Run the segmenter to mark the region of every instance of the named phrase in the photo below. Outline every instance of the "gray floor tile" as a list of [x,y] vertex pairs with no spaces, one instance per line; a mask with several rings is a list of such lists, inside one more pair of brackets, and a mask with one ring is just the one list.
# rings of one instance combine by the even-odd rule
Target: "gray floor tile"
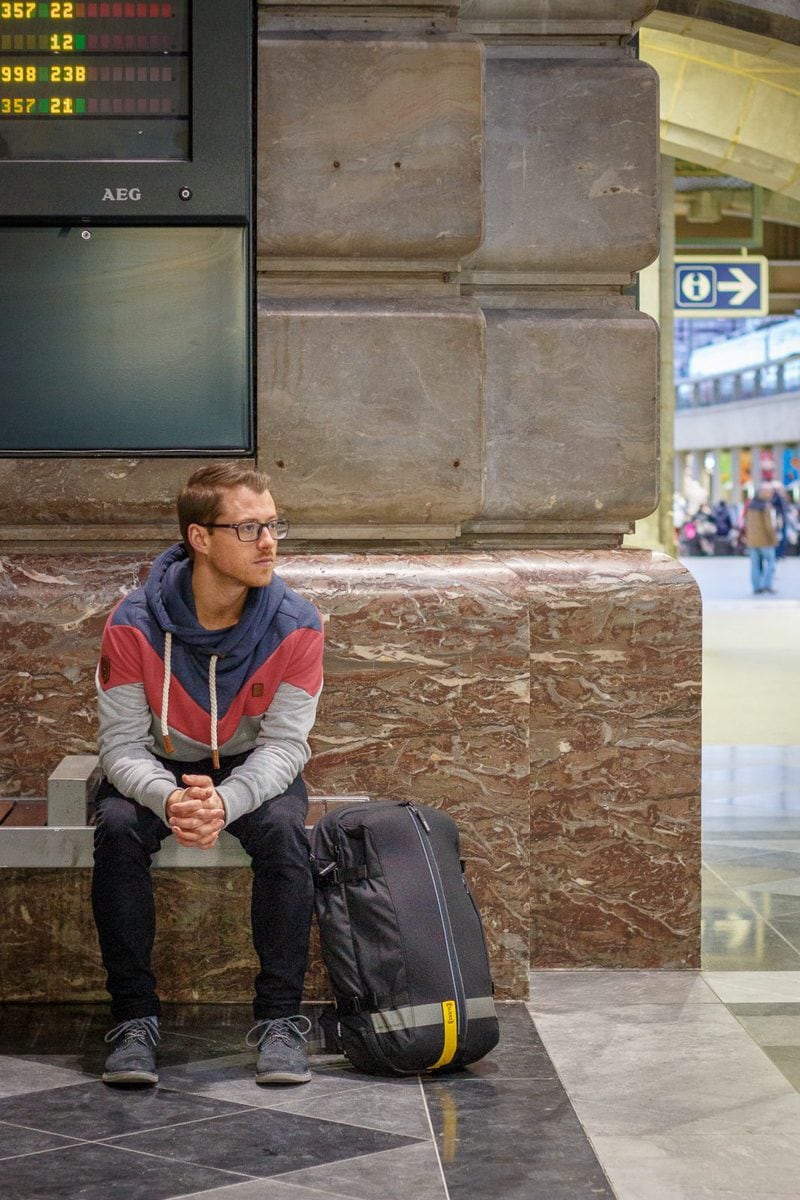
[[351,1194],[346,1194],[340,1191],[335,1193],[321,1189],[306,1187],[289,1179],[279,1178],[245,1182],[218,1189],[194,1193],[182,1196],[179,1200],[358,1200]]
[[531,1000],[529,1006],[535,1012],[556,1012],[569,1011],[576,1006],[582,1011],[588,1003],[593,1007],[651,1004],[700,1003],[715,1002],[715,997],[698,971],[634,970],[564,970],[531,971]]
[[[429,1142],[397,1150],[372,1155],[365,1159],[353,1159],[293,1173],[291,1182],[337,1198],[346,1196],[352,1200],[416,1200],[445,1200],[448,1194],[443,1178],[441,1166],[433,1144]],[[251,1200],[260,1200],[255,1195]]]
[[737,1200],[752,1200],[752,1196],[786,1195],[786,1181],[800,1179],[800,1144],[795,1133],[800,1119],[800,1096],[721,1003],[615,1004],[608,995],[598,1003],[592,979],[586,980],[584,1004],[580,999],[580,979],[573,979],[564,993],[570,1004],[559,1007],[551,993],[548,1009],[531,1003],[539,1031],[619,1200],[696,1200],[729,1194]]
[[800,1012],[792,1015],[755,1015],[738,1011],[734,1008],[733,1013],[747,1032],[759,1046],[784,1047],[800,1047]]
[[593,1138],[597,1153],[606,1165],[617,1200],[797,1200],[800,1195],[796,1182],[799,1163],[789,1141],[784,1141],[779,1161],[772,1160],[746,1139],[735,1146],[725,1134],[694,1133],[687,1130],[677,1145],[673,1138],[656,1133],[647,1138],[600,1134]]
[[750,972],[712,971],[703,970],[703,977],[721,1001],[727,1004],[795,1003],[800,995],[800,970],[791,972],[754,971]]
[[761,1047],[764,1052],[796,1090],[800,1093],[800,1046],[774,1046],[766,1045]]
[[244,1078],[238,1062],[220,1064],[217,1060],[161,1071],[161,1086],[230,1102],[320,1117],[341,1123],[394,1132],[413,1137],[431,1137],[424,1101],[417,1079],[368,1080],[342,1065],[341,1069],[322,1068],[315,1055],[311,1060],[313,1080],[301,1087],[257,1087],[249,1071]]
[[24,1058],[5,1055],[0,1057],[0,1098],[73,1085],[88,1081],[84,1072]]

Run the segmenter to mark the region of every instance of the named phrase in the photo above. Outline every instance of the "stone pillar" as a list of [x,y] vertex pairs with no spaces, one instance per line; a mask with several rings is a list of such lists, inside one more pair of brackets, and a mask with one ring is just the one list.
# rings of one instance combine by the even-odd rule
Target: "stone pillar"
[[756,494],[760,485],[762,480],[761,457],[761,451],[762,447],[758,445],[751,446],[751,478],[754,494]]
[[[634,275],[658,253],[659,176],[657,78],[630,49],[636,25],[654,5],[648,0],[400,0],[365,3],[260,0],[257,58],[257,462],[270,473],[277,504],[293,523],[282,569],[290,583],[319,603],[327,624],[326,686],[307,776],[313,790],[421,799],[452,811],[462,830],[468,870],[476,882],[501,998],[525,996],[529,965],[697,966],[699,950],[699,600],[692,579],[675,561],[650,551],[621,549],[622,536],[659,503],[658,330],[631,298]],[[60,754],[90,752],[93,742],[92,672],[102,619],[118,594],[144,578],[150,553],[175,539],[172,497],[197,460],[0,462],[0,615],[12,717],[5,730],[6,793],[37,792]],[[212,964],[195,999],[224,999],[225,982]],[[165,999],[184,995],[180,979],[166,979]],[[178,921],[183,904],[176,885],[170,911]]]
[[684,487],[685,473],[687,468],[685,452],[676,452],[673,461],[673,491],[683,496]]
[[709,452],[714,461],[714,468],[709,472],[710,478],[710,493],[709,500],[712,505],[717,503],[723,496],[720,473],[721,467],[721,451],[718,447]]
[[742,489],[740,479],[741,466],[740,447],[732,447],[730,450],[731,472],[731,493],[729,499],[731,503],[737,506],[741,504],[742,496]]

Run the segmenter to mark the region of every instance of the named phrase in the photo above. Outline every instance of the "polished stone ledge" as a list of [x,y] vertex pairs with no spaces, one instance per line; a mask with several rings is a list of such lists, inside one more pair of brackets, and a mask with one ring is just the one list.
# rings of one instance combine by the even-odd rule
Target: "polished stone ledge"
[[[50,869],[91,867],[93,862],[93,844],[94,828],[86,826],[37,827],[0,828],[0,868]],[[172,837],[153,858],[153,867],[198,868],[246,866],[250,861],[237,839],[223,830],[216,845],[208,850],[198,850],[180,846]]]

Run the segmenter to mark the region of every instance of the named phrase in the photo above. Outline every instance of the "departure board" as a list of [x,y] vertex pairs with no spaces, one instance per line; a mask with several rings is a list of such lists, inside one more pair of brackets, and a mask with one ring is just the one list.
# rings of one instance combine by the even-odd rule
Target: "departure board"
[[142,160],[146,161],[187,160],[190,155],[190,0],[0,0],[0,159],[39,161]]

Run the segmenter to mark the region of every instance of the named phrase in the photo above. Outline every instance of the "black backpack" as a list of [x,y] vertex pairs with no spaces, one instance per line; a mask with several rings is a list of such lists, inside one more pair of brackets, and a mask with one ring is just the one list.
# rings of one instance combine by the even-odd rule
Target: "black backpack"
[[484,1056],[498,1043],[499,1031],[482,922],[463,871],[457,826],[445,812],[412,803],[378,802],[358,804],[327,813],[316,824],[311,834],[316,880],[316,906],[322,952],[336,1000],[339,1036],[344,1053],[358,1070],[373,1074],[407,1074],[458,1069]]

